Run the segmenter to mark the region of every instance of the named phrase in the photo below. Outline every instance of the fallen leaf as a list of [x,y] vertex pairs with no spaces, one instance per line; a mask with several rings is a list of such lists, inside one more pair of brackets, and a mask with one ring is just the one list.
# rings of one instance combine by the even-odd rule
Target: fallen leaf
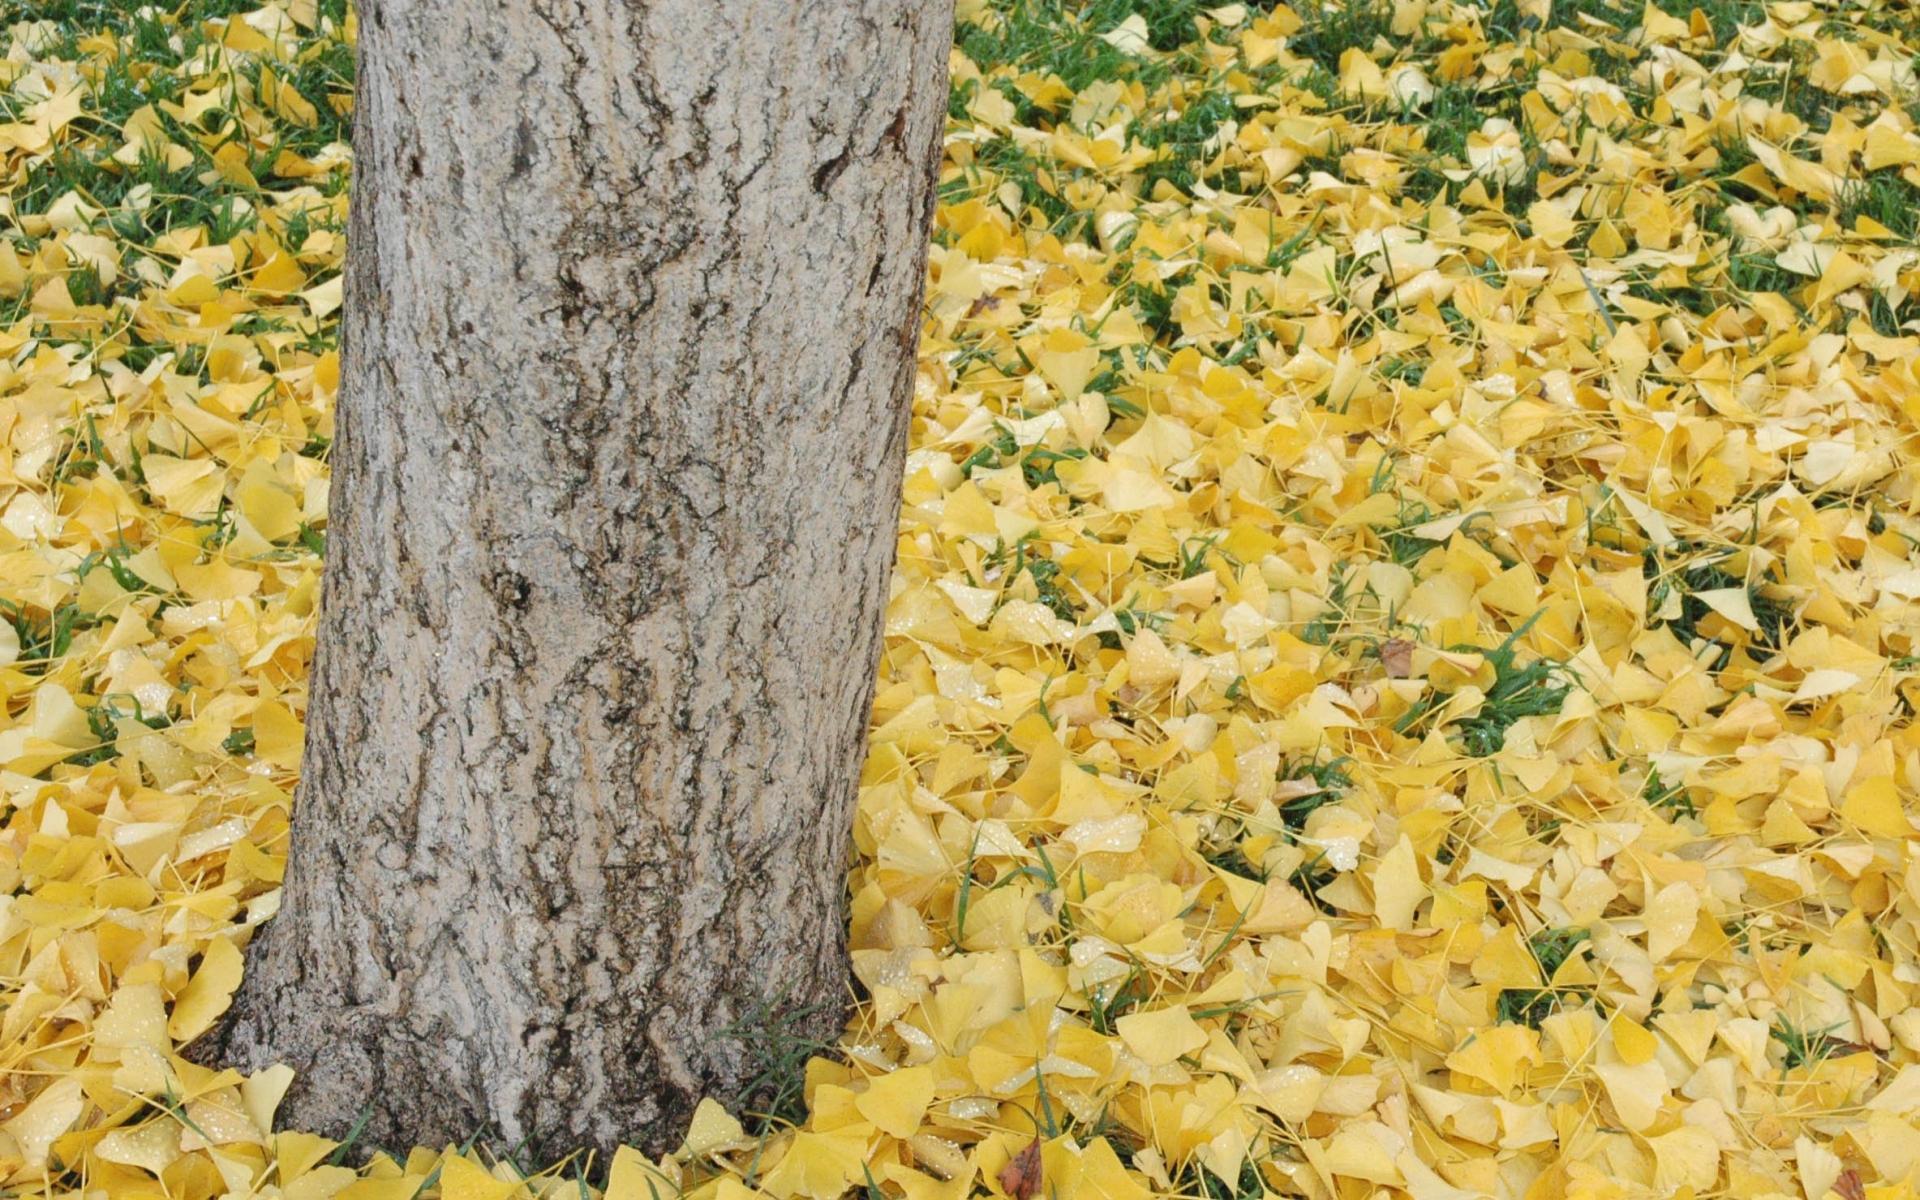
[[1003,1167],[997,1177],[1000,1186],[1012,1200],[1030,1200],[1040,1189],[1042,1182],[1042,1142],[1036,1138],[1030,1142]]

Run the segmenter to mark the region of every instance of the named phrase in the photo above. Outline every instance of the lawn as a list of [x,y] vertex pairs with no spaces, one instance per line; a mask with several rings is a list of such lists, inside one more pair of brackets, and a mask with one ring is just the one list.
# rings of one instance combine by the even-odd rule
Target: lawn
[[355,35],[343,0],[156,6],[0,1],[0,883],[0,1177],[9,1192],[90,1200],[501,1200],[606,1187],[610,1199],[880,1196],[891,1200],[1208,1198],[1913,1198],[1920,1171],[1920,475],[1911,446],[1920,418],[1920,7],[1910,0],[1613,7],[1601,0],[1202,5],[1188,0],[961,0],[895,580],[850,882],[859,1009],[837,1047],[756,1036],[778,1095],[762,1112],[705,1104],[678,1155],[545,1165],[501,1145],[366,1148],[269,1128],[289,1074],[214,1072],[177,1054],[225,1010],[249,935],[278,905],[326,528]]

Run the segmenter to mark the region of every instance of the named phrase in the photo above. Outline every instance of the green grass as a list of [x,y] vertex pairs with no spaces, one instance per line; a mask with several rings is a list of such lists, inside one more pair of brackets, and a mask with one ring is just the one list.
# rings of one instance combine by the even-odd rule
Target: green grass
[[1444,542],[1421,537],[1413,530],[1435,519],[1437,515],[1425,501],[1405,498],[1399,497],[1399,510],[1392,524],[1370,527],[1386,552],[1388,559],[1396,564],[1411,568],[1433,551],[1442,547]]
[[1338,875],[1323,853],[1316,853],[1290,875],[1289,882],[1319,911],[1330,916],[1339,915],[1335,907],[1319,895],[1321,889],[1334,882]]
[[1208,8],[1217,6],[1205,0],[1095,0],[1085,9],[1084,21],[1100,32],[1109,31],[1131,16],[1140,15],[1148,26],[1148,40],[1154,49],[1164,52],[1174,51],[1200,40],[1196,18]]
[[1867,175],[1864,180],[1855,182],[1842,193],[1837,211],[1842,225],[1851,230],[1859,218],[1866,217],[1888,228],[1903,242],[1920,242],[1920,188],[1908,182],[1895,170],[1888,168]]
[[1777,1022],[1769,1028],[1769,1039],[1779,1042],[1783,1048],[1782,1071],[1816,1067],[1837,1052],[1846,1048],[1848,1044],[1829,1035],[1840,1026],[1835,1025],[1816,1030],[1807,1029],[1782,1014],[1777,1016]]
[[[1090,10],[1058,0],[1016,0],[990,12],[996,20],[961,24],[956,30],[956,44],[975,64],[1058,75],[1068,88],[1077,93],[1096,81],[1138,79],[1150,88],[1171,77],[1171,68],[1135,58],[1098,36],[1119,24],[1126,12],[1109,13],[1104,10],[1125,8],[1111,0]],[[1162,0],[1141,6],[1157,14],[1160,9],[1191,6]]]
[[1311,794],[1291,798],[1280,805],[1280,816],[1290,830],[1302,830],[1311,814],[1319,808],[1338,799],[1339,794],[1354,787],[1354,779],[1343,770],[1352,760],[1342,757],[1325,762],[1289,760],[1282,763],[1278,776],[1281,782],[1309,780],[1319,789]]
[[[1518,642],[1539,618],[1538,611],[1493,649],[1469,645],[1453,645],[1449,651],[1480,654],[1496,673],[1477,712],[1452,724],[1466,753],[1479,758],[1494,755],[1504,748],[1507,731],[1522,718],[1557,713],[1572,689],[1563,662],[1541,656],[1522,661]],[[1430,716],[1445,704],[1446,696],[1431,694],[1397,721],[1395,731],[1407,736],[1419,736]]]
[[750,1073],[734,1098],[743,1110],[747,1131],[763,1137],[779,1128],[802,1123],[807,1119],[804,1098],[806,1065],[811,1058],[838,1054],[833,1040],[819,1035],[836,1007],[826,1002],[795,1006],[783,995],[755,1000],[737,1020],[720,1030],[718,1036],[739,1044]]
[[1685,783],[1668,784],[1664,782],[1657,767],[1649,769],[1641,795],[1651,808],[1675,816],[1698,817],[1698,812]]
[[1302,3],[1296,8],[1302,20],[1302,28],[1289,39],[1289,49],[1294,55],[1309,60],[1330,76],[1338,78],[1341,56],[1349,49],[1371,50],[1377,41],[1392,38],[1393,4],[1385,0],[1342,0],[1342,2],[1321,4]]
[[1724,46],[1731,44],[1739,29],[1757,24],[1765,19],[1765,7],[1761,0],[1702,0],[1695,5],[1707,19],[1711,29],[1715,45]]
[[1237,841],[1224,847],[1210,851],[1204,856],[1211,865],[1240,877],[1264,883],[1268,881],[1270,873],[1263,865],[1253,863],[1247,856]]
[[1224,1179],[1194,1159],[1187,1161],[1174,1179],[1173,1195],[1194,1200],[1261,1200],[1271,1194],[1262,1179],[1257,1156],[1249,1153],[1243,1160],[1239,1172],[1233,1180]]
[[[1050,225],[1076,216],[1059,194],[1064,185],[1079,175],[1079,171],[1036,158],[1009,137],[998,137],[981,145],[976,152],[969,179],[951,182],[942,190],[943,199],[950,202],[970,194],[981,194],[1009,181],[1016,186],[1026,207],[1038,210]],[[991,181],[980,178],[981,172],[991,173]]]
[[43,674],[51,665],[65,656],[72,644],[74,634],[100,624],[98,617],[82,612],[74,601],[65,603],[50,612],[0,599],[0,617],[13,626],[19,643],[19,655],[14,666],[23,671]]
[[1329,645],[1334,636],[1347,624],[1350,606],[1359,598],[1352,591],[1354,577],[1358,572],[1352,563],[1338,562],[1330,569],[1326,608],[1306,622],[1300,634],[1302,640],[1315,645]]
[[1677,564],[1669,560],[1674,557],[1699,554],[1699,548],[1683,543],[1664,553],[1652,547],[1643,553],[1643,573],[1648,580],[1648,613],[1660,612],[1677,592],[1680,598],[1680,615],[1662,622],[1681,644],[1691,647],[1699,640],[1719,646],[1716,671],[1732,659],[1733,645],[1723,640],[1704,638],[1698,624],[1714,610],[1697,596],[1699,592],[1736,588],[1745,588],[1759,630],[1750,635],[1751,644],[1770,650],[1783,649],[1794,618],[1793,604],[1766,593],[1764,580],[1749,581],[1724,570],[1718,565],[1725,558],[1685,558]]
[[1036,531],[1022,538],[1011,547],[999,542],[982,566],[989,574],[999,568],[1007,571],[1002,589],[1004,595],[1024,573],[1031,580],[1038,595],[1038,600],[1064,622],[1076,625],[1081,614],[1060,582],[1060,566],[1042,552]]
[[1212,81],[1196,95],[1189,93],[1178,116],[1170,121],[1146,122],[1140,134],[1141,144],[1160,149],[1163,155],[1143,171],[1143,193],[1152,196],[1158,183],[1163,181],[1184,193],[1190,193],[1196,182],[1202,180],[1207,154],[1206,143],[1217,134],[1221,126],[1235,115],[1231,92],[1222,81]]
[[1458,723],[1465,751],[1474,756],[1490,756],[1504,748],[1506,733],[1520,718],[1558,713],[1571,689],[1565,678],[1563,665],[1555,660],[1539,658],[1520,664],[1514,644],[1524,627],[1494,651],[1486,652],[1486,659],[1496,667],[1496,677],[1479,712]]
[[1551,983],[1553,977],[1580,945],[1592,937],[1589,929],[1555,928],[1536,932],[1529,940],[1529,948],[1548,986],[1540,989],[1502,989],[1496,1003],[1498,1020],[1502,1023],[1523,1024],[1537,1029],[1545,1019],[1574,1000],[1584,1002],[1592,997],[1590,990],[1582,988],[1554,988]]
[[1118,1019],[1136,1008],[1150,997],[1151,985],[1141,964],[1134,959],[1127,975],[1114,985],[1101,986],[1097,985],[1087,992],[1089,1026],[1096,1032],[1106,1036],[1116,1035]]

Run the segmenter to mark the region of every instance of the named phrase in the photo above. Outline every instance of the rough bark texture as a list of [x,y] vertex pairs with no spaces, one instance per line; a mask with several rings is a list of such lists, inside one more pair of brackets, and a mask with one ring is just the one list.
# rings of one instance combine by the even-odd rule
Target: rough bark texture
[[284,1060],[300,1072],[282,1122],[338,1135],[372,1104],[365,1139],[386,1146],[528,1139],[537,1158],[588,1146],[673,1143],[698,1097],[738,1094],[742,1046],[716,1033],[764,999],[839,1007],[846,994],[843,877],[892,549],[950,32],[951,0],[359,0],[360,69],[334,517],[305,758],[283,912],[255,944],[232,1018],[203,1057],[249,1068]]

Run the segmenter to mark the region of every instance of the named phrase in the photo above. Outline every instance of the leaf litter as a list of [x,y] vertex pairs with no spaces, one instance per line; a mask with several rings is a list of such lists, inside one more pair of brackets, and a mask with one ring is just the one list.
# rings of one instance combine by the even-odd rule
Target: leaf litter
[[[1920,773],[1920,507],[1911,444],[1920,410],[1920,139],[1911,0],[1718,0],[1684,11],[1591,0],[1204,5],[1184,0],[962,0],[896,572],[849,886],[859,1006],[842,1041],[781,1083],[778,1119],[704,1102],[676,1155],[616,1154],[603,1182],[610,1197],[1205,1198],[1908,1197],[1920,1162],[1920,864],[1912,815]],[[290,1073],[209,1071],[178,1056],[229,1004],[248,937],[277,907],[325,534],[354,24],[338,0],[293,0],[239,13],[214,3],[18,21],[0,32],[0,251],[0,796],[1,1172],[14,1193],[250,1200],[490,1200],[594,1190],[582,1164],[525,1164],[466,1145],[380,1155],[356,1171],[332,1140],[270,1127]]]

